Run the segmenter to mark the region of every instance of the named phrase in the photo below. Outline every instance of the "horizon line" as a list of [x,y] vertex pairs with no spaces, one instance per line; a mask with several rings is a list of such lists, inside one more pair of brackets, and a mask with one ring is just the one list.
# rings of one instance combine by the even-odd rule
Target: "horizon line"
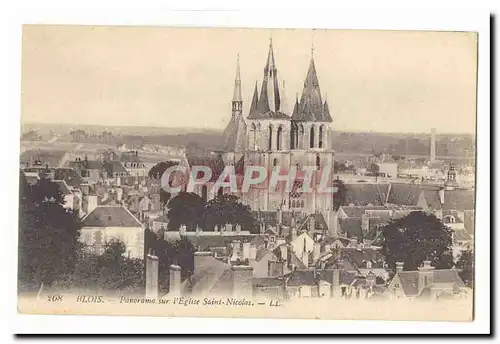
[[[55,125],[80,126],[110,127],[141,128],[173,129],[207,130],[218,131],[223,132],[224,128],[206,127],[195,127],[187,126],[175,127],[159,126],[143,124],[132,125],[130,124],[111,124],[107,125],[101,124],[84,124],[80,123],[58,122],[21,122],[21,126],[26,125]],[[432,131],[426,132],[384,131],[371,130],[355,129],[341,129],[339,130],[334,130],[333,133],[337,132],[366,133],[393,134],[408,134],[431,135]],[[472,132],[444,132],[436,131],[435,134],[440,135],[476,135],[476,131]]]

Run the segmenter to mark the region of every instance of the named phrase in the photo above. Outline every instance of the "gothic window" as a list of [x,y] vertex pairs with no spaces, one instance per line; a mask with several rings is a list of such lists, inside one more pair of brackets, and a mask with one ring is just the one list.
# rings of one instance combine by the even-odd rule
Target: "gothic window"
[[276,149],[279,150],[281,150],[282,131],[282,127],[280,126],[277,130],[276,141],[277,141],[276,145]]
[[276,167],[278,164],[278,160],[279,159],[275,158],[273,160],[273,167]]
[[310,148],[314,148],[315,146],[315,132],[314,134],[315,129],[314,125],[313,125],[310,130]]
[[254,147],[253,148],[255,151],[257,141],[257,137],[256,132],[257,129],[254,122],[253,124],[252,122],[250,132],[250,136],[251,142],[250,147]]
[[290,149],[296,149],[297,147],[296,143],[297,137],[297,128],[295,124],[293,122],[291,128],[290,145]]
[[207,187],[208,186],[204,185],[202,187],[202,198],[205,203],[207,200]]
[[299,134],[297,139],[298,147],[299,148],[303,148],[304,142],[304,126],[301,124],[300,123],[299,130]]
[[268,131],[268,150],[271,150],[272,148],[272,128],[273,127],[269,126]]
[[324,132],[323,134],[324,127],[322,126],[320,126],[319,131],[318,142],[318,146],[319,148],[323,148],[323,140]]
[[321,165],[320,157],[318,156],[316,156],[316,166],[319,171],[320,169],[320,163]]

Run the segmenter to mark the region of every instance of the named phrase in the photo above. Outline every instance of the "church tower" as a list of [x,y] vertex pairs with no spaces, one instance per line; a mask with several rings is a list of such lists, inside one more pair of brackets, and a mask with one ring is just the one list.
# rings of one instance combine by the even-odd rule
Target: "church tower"
[[[238,54],[233,96],[231,103],[232,116],[223,133],[224,149],[228,152],[239,153],[246,149],[246,124],[243,115],[243,104],[241,86],[241,81],[239,57]],[[227,162],[234,164],[234,160],[240,158],[231,154],[226,154]]]

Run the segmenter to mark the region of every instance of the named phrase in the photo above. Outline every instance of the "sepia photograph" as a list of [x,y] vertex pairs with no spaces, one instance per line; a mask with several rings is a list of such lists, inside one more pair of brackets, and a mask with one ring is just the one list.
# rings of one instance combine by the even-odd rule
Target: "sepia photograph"
[[353,320],[399,320],[472,322],[474,318],[475,273],[478,32],[453,31],[250,28],[25,24],[22,28],[21,119],[19,166],[18,284],[18,312],[23,314],[122,315],[172,317]]

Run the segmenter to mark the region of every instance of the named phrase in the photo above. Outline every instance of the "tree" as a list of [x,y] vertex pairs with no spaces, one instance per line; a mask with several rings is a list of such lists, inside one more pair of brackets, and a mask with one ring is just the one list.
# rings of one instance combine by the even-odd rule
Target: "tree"
[[191,275],[194,271],[194,252],[196,251],[194,247],[188,239],[184,238],[178,241],[172,242],[167,241],[160,237],[150,230],[146,230],[146,244],[147,252],[152,251],[150,252],[158,257],[159,265],[159,285],[161,290],[168,292],[169,280],[169,265],[176,264],[181,267],[181,278],[185,278]]
[[438,219],[434,215],[420,212],[412,212],[405,217],[393,221],[381,228],[382,232],[382,252],[385,256],[386,262],[390,268],[395,268],[395,262],[404,262],[404,270],[416,270],[424,260],[429,260],[433,266],[440,270],[453,267],[453,260],[451,251],[452,239],[452,230],[447,227]]
[[463,281],[464,281],[465,285],[472,288],[473,287],[474,273],[474,254],[469,248],[468,250],[462,251],[455,265],[456,268],[462,270],[459,274]]
[[241,203],[237,196],[228,194],[224,194],[218,196],[207,203],[205,215],[205,224],[204,228],[211,231],[217,225],[219,228],[227,224],[234,224],[232,225],[240,224],[243,230],[250,230],[252,233],[256,231],[255,220],[250,211],[250,207]]
[[375,163],[371,163],[368,169],[368,171],[374,174],[374,175],[378,175],[379,171],[379,165]]
[[337,180],[334,180],[334,187],[337,187],[337,189],[333,196],[333,210],[336,211],[342,206],[345,205],[346,201],[346,189],[345,185],[343,181],[339,179],[335,179]]
[[[148,173],[148,176],[153,179],[161,179],[165,171],[170,167],[178,165],[178,163],[170,160],[165,162],[161,162],[152,167]],[[166,204],[169,200],[171,197],[171,193],[170,193],[164,190],[163,185],[162,186],[160,190],[160,201],[162,204]],[[174,174],[171,174],[169,179],[169,183],[172,183]]]
[[202,198],[194,193],[182,192],[170,200],[168,204],[168,212],[167,214],[169,219],[168,230],[173,231],[178,231],[181,225],[186,225],[188,231],[194,231],[197,226],[203,228],[204,215],[205,211],[205,204]]
[[78,241],[80,233],[79,232],[81,225],[75,214],[63,207],[63,197],[56,184],[47,179],[42,177],[34,186],[30,186],[22,174],[20,180],[19,217],[19,258],[18,263],[19,281],[25,288],[38,287],[42,284],[50,285],[57,280],[73,272],[78,252],[81,246]]

